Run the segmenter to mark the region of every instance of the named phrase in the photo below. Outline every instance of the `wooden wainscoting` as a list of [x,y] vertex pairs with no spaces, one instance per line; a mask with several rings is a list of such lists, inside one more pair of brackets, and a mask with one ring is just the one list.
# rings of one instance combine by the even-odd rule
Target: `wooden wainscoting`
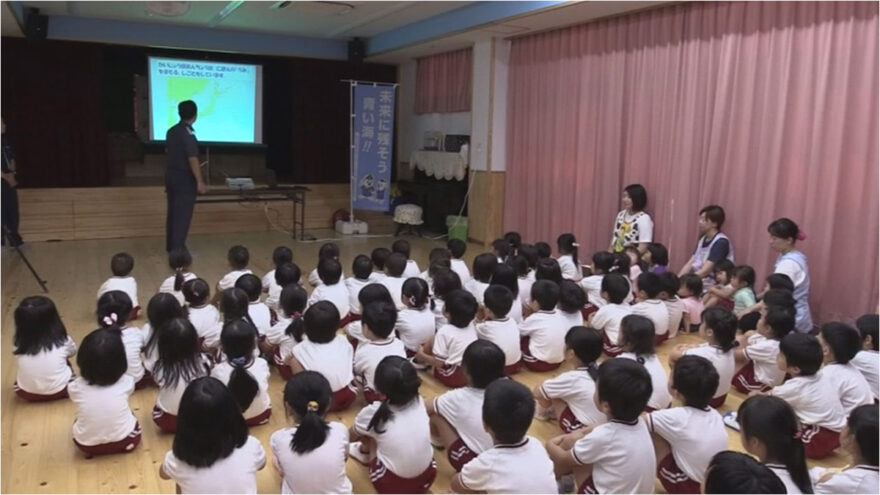
[[[26,240],[33,241],[165,236],[166,198],[163,187],[105,187],[101,188],[75,188],[23,189],[19,191],[21,217],[20,232]],[[190,233],[198,234],[272,231],[279,227],[288,231],[292,229],[292,202],[277,201],[265,203],[229,203],[197,204]],[[305,230],[333,228],[331,217],[334,211],[349,207],[349,184],[320,184],[306,186],[312,189],[306,196]],[[392,216],[381,213],[356,211],[356,217],[369,223],[372,232],[382,233],[393,232]]]

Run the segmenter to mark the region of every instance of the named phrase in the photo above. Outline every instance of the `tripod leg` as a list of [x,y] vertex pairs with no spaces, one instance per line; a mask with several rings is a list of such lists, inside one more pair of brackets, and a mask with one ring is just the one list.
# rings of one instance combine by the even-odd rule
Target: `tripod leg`
[[[45,293],[49,292],[44,280],[39,276],[25,255],[18,246],[14,246],[14,248],[29,269],[32,274]],[[11,238],[8,228],[5,226],[3,226],[2,231],[7,238]]]

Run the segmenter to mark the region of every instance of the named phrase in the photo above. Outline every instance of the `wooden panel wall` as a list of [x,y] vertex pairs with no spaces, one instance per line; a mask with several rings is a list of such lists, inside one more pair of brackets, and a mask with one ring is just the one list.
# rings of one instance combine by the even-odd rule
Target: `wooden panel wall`
[[[19,191],[22,235],[28,241],[118,238],[165,236],[166,198],[163,187],[107,187],[103,188],[77,188],[23,189]],[[198,234],[272,231],[278,227],[289,231],[292,227],[292,203],[279,201],[264,203],[237,203],[197,204],[190,233]],[[332,229],[331,216],[337,209],[349,207],[349,184],[321,184],[308,186],[313,190],[306,195],[305,229]],[[372,232],[383,233],[392,232],[393,224],[391,216],[375,212],[356,212],[357,217],[368,222]]]
[[468,201],[468,225],[469,229],[468,236],[471,241],[483,244],[486,248],[494,240],[503,234],[503,215],[505,172],[474,171],[471,177],[474,182],[472,186]]

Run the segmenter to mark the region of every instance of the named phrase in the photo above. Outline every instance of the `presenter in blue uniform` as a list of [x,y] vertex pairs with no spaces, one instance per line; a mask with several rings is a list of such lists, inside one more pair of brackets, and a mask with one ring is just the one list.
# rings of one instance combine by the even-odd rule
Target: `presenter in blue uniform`
[[167,200],[166,239],[166,250],[170,252],[177,248],[186,248],[185,244],[193,213],[197,194],[204,194],[207,190],[201,174],[198,155],[198,143],[192,125],[197,120],[197,107],[194,101],[189,100],[179,103],[178,112],[181,119],[179,123],[171,127],[166,134],[166,163],[165,180]]

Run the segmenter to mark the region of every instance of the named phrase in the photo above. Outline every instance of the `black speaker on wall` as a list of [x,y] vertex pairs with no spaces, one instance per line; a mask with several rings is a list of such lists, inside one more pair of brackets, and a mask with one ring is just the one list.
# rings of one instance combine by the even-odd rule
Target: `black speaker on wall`
[[359,38],[355,38],[348,42],[348,61],[351,63],[359,64],[363,62],[365,55],[366,48],[364,40]]
[[41,15],[39,9],[35,8],[30,8],[26,10],[25,19],[24,33],[27,38],[32,39],[43,40],[47,38],[48,30],[48,16]]

